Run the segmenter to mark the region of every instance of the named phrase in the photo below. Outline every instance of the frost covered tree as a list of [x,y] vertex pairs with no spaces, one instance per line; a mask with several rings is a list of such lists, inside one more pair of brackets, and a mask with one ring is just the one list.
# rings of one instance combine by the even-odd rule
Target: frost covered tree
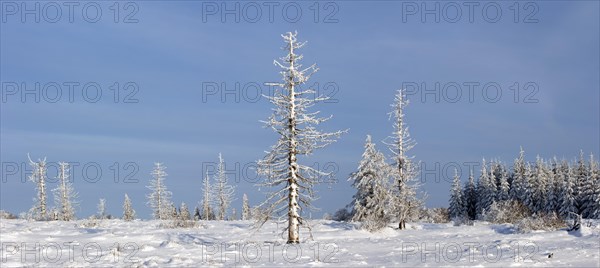
[[50,211],[50,219],[53,220],[59,220],[59,213],[56,209],[56,208],[53,207]]
[[48,217],[46,197],[46,182],[47,178],[46,171],[46,157],[42,160],[38,159],[37,162],[32,161],[28,154],[29,163],[32,169],[32,173],[29,177],[30,181],[34,182],[36,184],[37,194],[34,200],[34,204],[30,211],[32,218],[36,220],[46,220]]
[[272,96],[265,96],[274,106],[273,113],[264,123],[279,135],[276,144],[271,147],[264,158],[258,161],[258,173],[266,177],[265,181],[262,185],[275,188],[261,205],[269,215],[282,219],[287,215],[287,221],[288,243],[300,243],[299,228],[303,225],[302,210],[306,208],[311,209],[311,201],[315,198],[313,188],[320,178],[331,176],[331,173],[321,171],[300,163],[298,157],[312,154],[315,149],[322,148],[334,142],[344,132],[322,132],[315,127],[332,117],[318,117],[319,112],[312,112],[308,110],[317,103],[327,101],[329,97],[315,96],[315,91],[311,89],[302,90],[300,87],[318,70],[314,64],[304,69],[299,62],[304,57],[296,52],[306,43],[297,41],[297,33],[288,32],[282,36],[285,43],[286,56],[282,57],[280,62],[275,59],[274,64],[280,68],[283,82],[269,84],[277,88]]
[[375,145],[371,140],[371,136],[368,135],[364,147],[365,148],[357,171],[351,174],[349,180],[353,181],[352,185],[358,190],[353,198],[352,207],[353,221],[357,221],[364,222],[363,227],[370,231],[376,231],[386,226],[390,220],[388,208],[390,204],[391,197],[389,189],[389,185],[390,167],[386,162],[383,154],[375,149]]
[[371,208],[364,219],[363,228],[371,232],[379,230],[387,226],[391,219],[388,211],[387,210],[390,199],[390,195],[389,186],[385,179],[375,180],[373,183],[373,196],[367,196],[366,201],[367,208]]
[[488,171],[487,166],[485,159],[482,162],[481,174],[478,182],[477,189],[478,198],[477,203],[477,218],[481,218],[485,213],[489,211],[490,207],[495,200],[496,188],[495,178],[493,178],[493,170]]
[[179,219],[180,214],[179,213],[175,204],[171,202],[170,205],[170,210],[169,208],[170,213],[169,218],[166,219],[175,219],[175,220]]
[[588,167],[586,166],[583,151],[580,151],[580,155],[575,167],[573,171],[574,179],[574,186],[575,208],[575,213],[581,215],[585,217],[583,214],[587,207],[586,196],[585,194],[586,182],[588,179]]
[[514,161],[512,174],[511,179],[512,182],[510,192],[511,199],[519,201],[524,203],[525,191],[528,184],[528,178],[526,172],[526,165],[524,157],[524,151],[522,147],[520,147],[519,157]]
[[561,185],[559,199],[559,213],[562,218],[570,218],[576,213],[575,202],[574,189],[575,187],[574,182],[574,178],[572,174],[572,169],[566,161],[562,161],[559,167],[558,172],[558,176],[561,181]]
[[525,182],[524,187],[522,190],[522,195],[521,199],[523,204],[533,213],[537,212],[535,209],[537,205],[538,200],[536,194],[535,178],[534,171],[535,167],[532,168],[531,163],[526,163],[525,168]]
[[502,167],[500,173],[498,173],[498,183],[497,187],[496,201],[500,202],[501,201],[505,201],[510,199],[510,185],[508,181],[509,176],[507,171],[506,168]]
[[193,219],[196,221],[200,220],[201,218],[200,208],[197,205],[194,210],[194,214]]
[[187,221],[191,219],[190,212],[186,203],[184,202],[182,202],[179,209],[179,218],[182,220]]
[[242,200],[242,207],[241,220],[247,220],[251,219],[251,208],[250,208],[247,195],[244,192]]
[[123,206],[123,215],[122,219],[125,221],[131,221],[135,219],[135,211],[132,206],[131,201],[127,194],[125,194],[125,196]]
[[509,182],[508,173],[505,166],[500,162],[496,160],[492,160],[490,163],[490,168],[491,178],[493,178],[493,182],[495,186],[495,190],[494,201],[498,202],[510,199],[510,186]]
[[394,130],[386,143],[392,153],[393,166],[391,174],[394,179],[394,189],[392,205],[392,209],[399,223],[398,227],[402,230],[406,228],[406,221],[418,214],[422,206],[423,200],[419,199],[416,192],[419,186],[415,179],[417,174],[416,165],[413,164],[412,157],[408,156],[408,152],[417,144],[411,139],[405,119],[405,109],[409,102],[405,95],[405,89],[400,89],[397,93],[391,106],[392,110],[389,114],[392,121]]
[[171,192],[167,190],[165,183],[165,177],[168,175],[165,171],[166,167],[160,163],[155,163],[155,167],[151,173],[152,177],[150,185],[146,187],[152,191],[147,197],[148,200],[148,204],[152,210],[152,214],[155,219],[163,220],[172,218],[172,211]]
[[68,221],[75,220],[75,209],[77,194],[74,190],[72,185],[69,180],[70,174],[69,164],[64,162],[59,162],[58,178],[58,186],[53,190],[54,196],[54,201],[58,209],[58,219],[64,221]]
[[588,167],[588,171],[586,172],[587,178],[582,185],[582,189],[581,194],[584,196],[581,198],[583,203],[584,203],[582,213],[583,217],[588,218],[596,218],[598,208],[599,210],[600,203],[597,198],[600,193],[600,187],[598,187],[598,181],[599,177],[598,164],[594,159],[593,155],[591,153]]
[[593,191],[591,192],[590,201],[592,205],[590,209],[590,218],[600,219],[600,170],[599,166],[600,166],[598,162],[593,160],[593,158],[591,155],[590,164],[590,179],[592,182]]
[[217,220],[226,220],[226,213],[233,199],[234,195],[235,188],[231,185],[228,184],[227,180],[228,180],[225,168],[225,164],[221,154],[219,154],[219,163],[217,167],[216,176],[216,180],[214,188],[214,196],[216,196],[217,201],[218,213]]
[[466,209],[465,207],[463,193],[460,181],[460,177],[458,174],[458,170],[455,169],[455,174],[451,190],[448,212],[451,219],[463,219],[466,215]]
[[477,200],[478,202],[477,190],[472,169],[471,168],[469,177],[467,182],[465,185],[463,193],[464,193],[464,204],[467,215],[470,220],[475,220],[477,213]]
[[375,145],[371,141],[371,136],[368,135],[364,147],[365,149],[362,155],[362,158],[359,164],[358,170],[351,174],[348,180],[352,182],[352,186],[357,190],[350,205],[352,208],[351,212],[353,216],[351,220],[362,222],[366,217],[367,213],[369,213],[366,202],[368,196],[372,196],[374,194],[373,187],[373,182],[375,179],[376,173],[381,173],[381,161],[376,162],[376,157],[379,152],[375,149]]
[[547,187],[550,175],[550,172],[545,162],[541,157],[537,156],[535,166],[533,171],[530,175],[530,180],[529,184],[530,192],[529,191],[532,201],[528,205],[532,212],[540,213],[546,211],[547,199]]
[[548,172],[548,178],[546,188],[546,201],[545,212],[547,213],[558,212],[559,204],[559,192],[561,185],[561,179],[558,175],[558,163],[555,157],[552,161],[552,170]]
[[97,218],[100,219],[105,219],[107,218],[106,211],[106,201],[104,198],[100,198],[102,199],[99,199],[99,202],[97,206],[98,211],[97,212]]
[[204,178],[202,192],[203,190],[202,209],[202,219],[205,220],[212,220],[213,218],[211,215],[213,214],[212,209],[212,205],[214,201],[213,192],[210,181],[210,177],[209,176],[208,171],[207,171]]

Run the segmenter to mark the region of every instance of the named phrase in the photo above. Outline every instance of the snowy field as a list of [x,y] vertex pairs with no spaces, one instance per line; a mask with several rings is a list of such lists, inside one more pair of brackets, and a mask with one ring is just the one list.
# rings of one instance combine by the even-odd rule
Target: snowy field
[[408,230],[399,231],[388,228],[373,234],[356,228],[355,224],[321,220],[312,221],[314,241],[304,241],[309,238],[308,232],[302,232],[303,243],[299,245],[286,245],[276,223],[267,223],[258,232],[252,229],[252,223],[248,221],[211,221],[198,228],[176,229],[159,228],[159,221],[137,221],[105,220],[92,229],[84,227],[86,220],[71,222],[29,222],[22,220],[0,220],[2,267],[42,266],[47,267],[106,267],[119,266],[142,267],[253,266],[393,266],[400,267],[427,266],[432,267],[443,266],[592,267],[600,267],[600,225],[599,221],[577,233],[570,233],[566,231],[538,232],[523,234],[516,233],[511,225],[495,225],[477,221],[474,226],[454,226],[450,224],[410,224]]

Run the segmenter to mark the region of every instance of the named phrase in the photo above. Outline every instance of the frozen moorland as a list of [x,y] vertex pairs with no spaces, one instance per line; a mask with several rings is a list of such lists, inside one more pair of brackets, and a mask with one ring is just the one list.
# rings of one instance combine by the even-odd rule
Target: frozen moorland
[[193,228],[166,228],[167,221],[139,221],[106,220],[98,221],[82,220],[70,222],[51,221],[47,222],[0,219],[1,267],[41,266],[46,267],[184,267],[213,266],[333,266],[337,267],[358,266],[391,266],[400,267],[428,266],[563,267],[600,267],[600,221],[588,221],[580,231],[570,232],[565,230],[519,233],[509,224],[490,224],[486,222],[476,222],[473,226],[446,224],[413,223],[407,225],[407,230],[398,231],[389,227],[375,233],[360,230],[357,224],[323,220],[311,220],[313,240],[304,228],[301,233],[301,245],[285,244],[285,236],[281,232],[283,225],[268,221],[260,230],[254,230],[252,221],[200,221],[201,226]]

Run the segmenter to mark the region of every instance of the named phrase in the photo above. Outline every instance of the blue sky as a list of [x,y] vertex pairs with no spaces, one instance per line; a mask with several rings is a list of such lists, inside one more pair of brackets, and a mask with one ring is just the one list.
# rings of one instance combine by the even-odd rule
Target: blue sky
[[[258,204],[265,196],[253,183],[254,173],[249,167],[275,142],[276,136],[258,122],[270,114],[271,105],[264,99],[253,101],[256,91],[251,85],[280,80],[279,71],[271,62],[283,55],[281,33],[297,30],[299,39],[309,41],[303,51],[305,65],[316,63],[321,70],[311,79],[338,102],[318,104],[317,109],[335,117],[321,127],[326,130],[350,129],[338,142],[303,160],[335,171],[337,181],[317,187],[319,198],[314,204],[322,210],[313,214],[331,213],[347,204],[354,193],[347,178],[359,161],[366,135],[370,133],[381,151],[386,150],[381,141],[393,130],[387,114],[395,91],[404,85],[422,84],[430,91],[440,84],[439,102],[433,94],[422,96],[423,87],[409,96],[411,103],[406,112],[411,134],[418,144],[412,152],[428,172],[422,189],[430,194],[426,204],[431,207],[446,206],[450,184],[441,173],[445,168],[462,167],[463,180],[468,173],[466,163],[495,158],[511,165],[522,145],[530,161],[536,156],[574,159],[581,148],[587,154],[600,155],[600,104],[599,3],[594,1],[562,1],[536,2],[533,7],[521,2],[516,23],[513,2],[495,2],[502,12],[496,23],[487,22],[494,16],[483,17],[481,8],[486,2],[475,8],[471,24],[463,2],[454,2],[463,9],[459,22],[450,23],[454,6],[438,2],[449,13],[438,22],[429,14],[421,21],[421,5],[415,15],[402,15],[413,2],[391,1],[357,1],[320,3],[316,22],[314,1],[294,2],[303,12],[298,22],[290,23],[282,15],[283,1],[276,6],[270,23],[265,2],[240,2],[240,8],[248,13],[237,22],[231,14],[221,20],[221,6],[215,15],[205,15],[213,2],[189,1],[135,1],[137,23],[122,23],[133,7],[120,6],[119,23],[114,22],[113,2],[97,2],[103,14],[96,23],[88,23],[81,14],[81,5],[76,8],[70,24],[64,5],[58,22],[51,23],[54,7],[41,3],[40,9],[48,11],[37,24],[32,15],[9,15],[12,7],[3,5],[0,35],[0,75],[3,84],[0,121],[2,176],[0,191],[0,208],[17,213],[29,209],[35,192],[33,183],[22,181],[28,152],[34,158],[46,157],[49,162],[74,162],[74,185],[80,196],[79,218],[95,214],[98,198],[106,198],[108,211],[120,216],[123,194],[128,193],[140,217],[147,218],[150,214],[145,197],[153,163],[159,161],[167,165],[167,184],[176,203],[185,202],[192,207],[201,199],[203,167],[212,166],[222,152],[237,188],[235,207],[241,207],[241,193],[248,193],[251,204]],[[52,83],[78,82],[73,102],[69,102],[66,86],[56,104],[47,101],[42,97],[53,98],[55,94],[40,95],[41,101],[36,103],[32,94],[23,102],[19,92],[13,95],[11,85],[24,83],[27,89],[35,89],[35,83],[46,86]],[[92,103],[83,98],[81,88],[90,82],[99,84],[103,92],[98,102]],[[232,93],[224,97],[203,93],[203,84],[224,84]],[[123,103],[131,88],[123,89],[126,82],[134,82],[139,90],[130,99],[138,99],[137,103]],[[255,23],[251,23],[255,6],[260,6],[264,15]],[[494,87],[482,92],[484,85],[499,85],[501,94],[495,103]],[[471,102],[465,83],[478,83]],[[453,103],[455,84],[461,85],[462,95]],[[119,82],[119,99],[114,102],[114,83]],[[96,175],[94,166],[102,170],[97,182],[90,182]],[[235,91],[236,83],[246,87],[247,91]],[[115,183],[115,161],[121,169]],[[87,177],[82,176],[83,166],[89,167]],[[134,181],[122,182],[130,172]],[[238,2],[226,2],[230,10]]]

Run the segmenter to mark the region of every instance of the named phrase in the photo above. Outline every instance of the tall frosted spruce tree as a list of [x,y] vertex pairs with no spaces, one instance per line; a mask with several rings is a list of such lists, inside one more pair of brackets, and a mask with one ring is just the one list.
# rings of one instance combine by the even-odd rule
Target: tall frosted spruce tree
[[280,58],[281,62],[276,60],[273,63],[281,69],[282,82],[270,84],[277,87],[273,96],[265,96],[274,106],[272,115],[264,123],[278,135],[277,141],[266,154],[264,158],[258,161],[258,174],[265,176],[265,182],[260,185],[275,188],[261,205],[269,216],[264,219],[274,217],[281,219],[287,216],[287,230],[288,234],[287,243],[300,243],[299,227],[303,224],[302,209],[311,208],[311,202],[315,197],[313,187],[320,178],[332,175],[300,163],[298,157],[310,155],[316,150],[335,142],[344,131],[324,132],[317,130],[316,126],[326,121],[332,117],[319,117],[319,111],[313,112],[309,111],[316,103],[326,101],[329,97],[315,96],[315,91],[310,89],[301,90],[300,86],[306,83],[309,79],[318,69],[314,64],[304,69],[299,62],[304,57],[296,52],[304,46],[306,42],[297,42],[297,33],[288,32],[282,35],[285,44],[284,48],[286,55]]
[[163,220],[172,218],[172,213],[171,192],[167,190],[167,188],[164,181],[167,175],[165,171],[166,167],[160,163],[155,163],[155,166],[151,174],[153,177],[148,188],[153,191],[147,196],[148,200],[148,203],[151,208],[154,219]]
[[210,179],[208,171],[207,171],[203,179],[203,186],[202,190],[203,196],[201,203],[202,208],[201,219],[206,220],[212,220],[214,219],[213,210],[212,206],[214,202],[214,198],[213,193],[214,192],[213,187],[210,182]]
[[214,196],[216,196],[217,202],[218,211],[217,220],[226,220],[227,216],[227,211],[231,204],[233,200],[234,196],[235,187],[229,184],[228,183],[228,179],[225,168],[225,163],[223,157],[219,152],[219,161],[216,172],[215,176],[216,181],[213,189],[214,191]]
[[416,180],[417,172],[416,165],[413,164],[412,157],[407,154],[416,144],[410,137],[407,125],[404,118],[405,116],[404,110],[409,103],[405,95],[405,90],[402,89],[397,91],[390,114],[390,118],[393,122],[394,130],[385,143],[388,145],[392,153],[393,168],[391,172],[395,182],[392,205],[392,209],[399,223],[398,228],[402,230],[406,228],[406,221],[412,218],[414,218],[423,204],[423,200],[417,197],[417,190],[419,185]]
[[76,199],[78,195],[75,191],[69,179],[70,173],[69,164],[64,162],[58,162],[59,166],[58,181],[59,185],[53,190],[54,196],[54,201],[58,209],[58,219],[64,221],[68,221],[75,220],[75,211]]
[[46,162],[46,158],[39,160],[35,162],[30,158],[28,153],[29,162],[32,169],[32,173],[29,177],[30,181],[34,182],[36,184],[37,194],[34,200],[34,204],[30,211],[31,217],[36,220],[44,220],[48,219],[47,203],[46,194],[46,182],[47,178],[46,169],[47,171]]
[[510,195],[511,199],[525,203],[525,193],[528,186],[528,180],[526,172],[526,165],[524,157],[524,151],[522,147],[520,147],[519,157],[514,160],[513,169],[511,179],[512,182],[510,190]]

